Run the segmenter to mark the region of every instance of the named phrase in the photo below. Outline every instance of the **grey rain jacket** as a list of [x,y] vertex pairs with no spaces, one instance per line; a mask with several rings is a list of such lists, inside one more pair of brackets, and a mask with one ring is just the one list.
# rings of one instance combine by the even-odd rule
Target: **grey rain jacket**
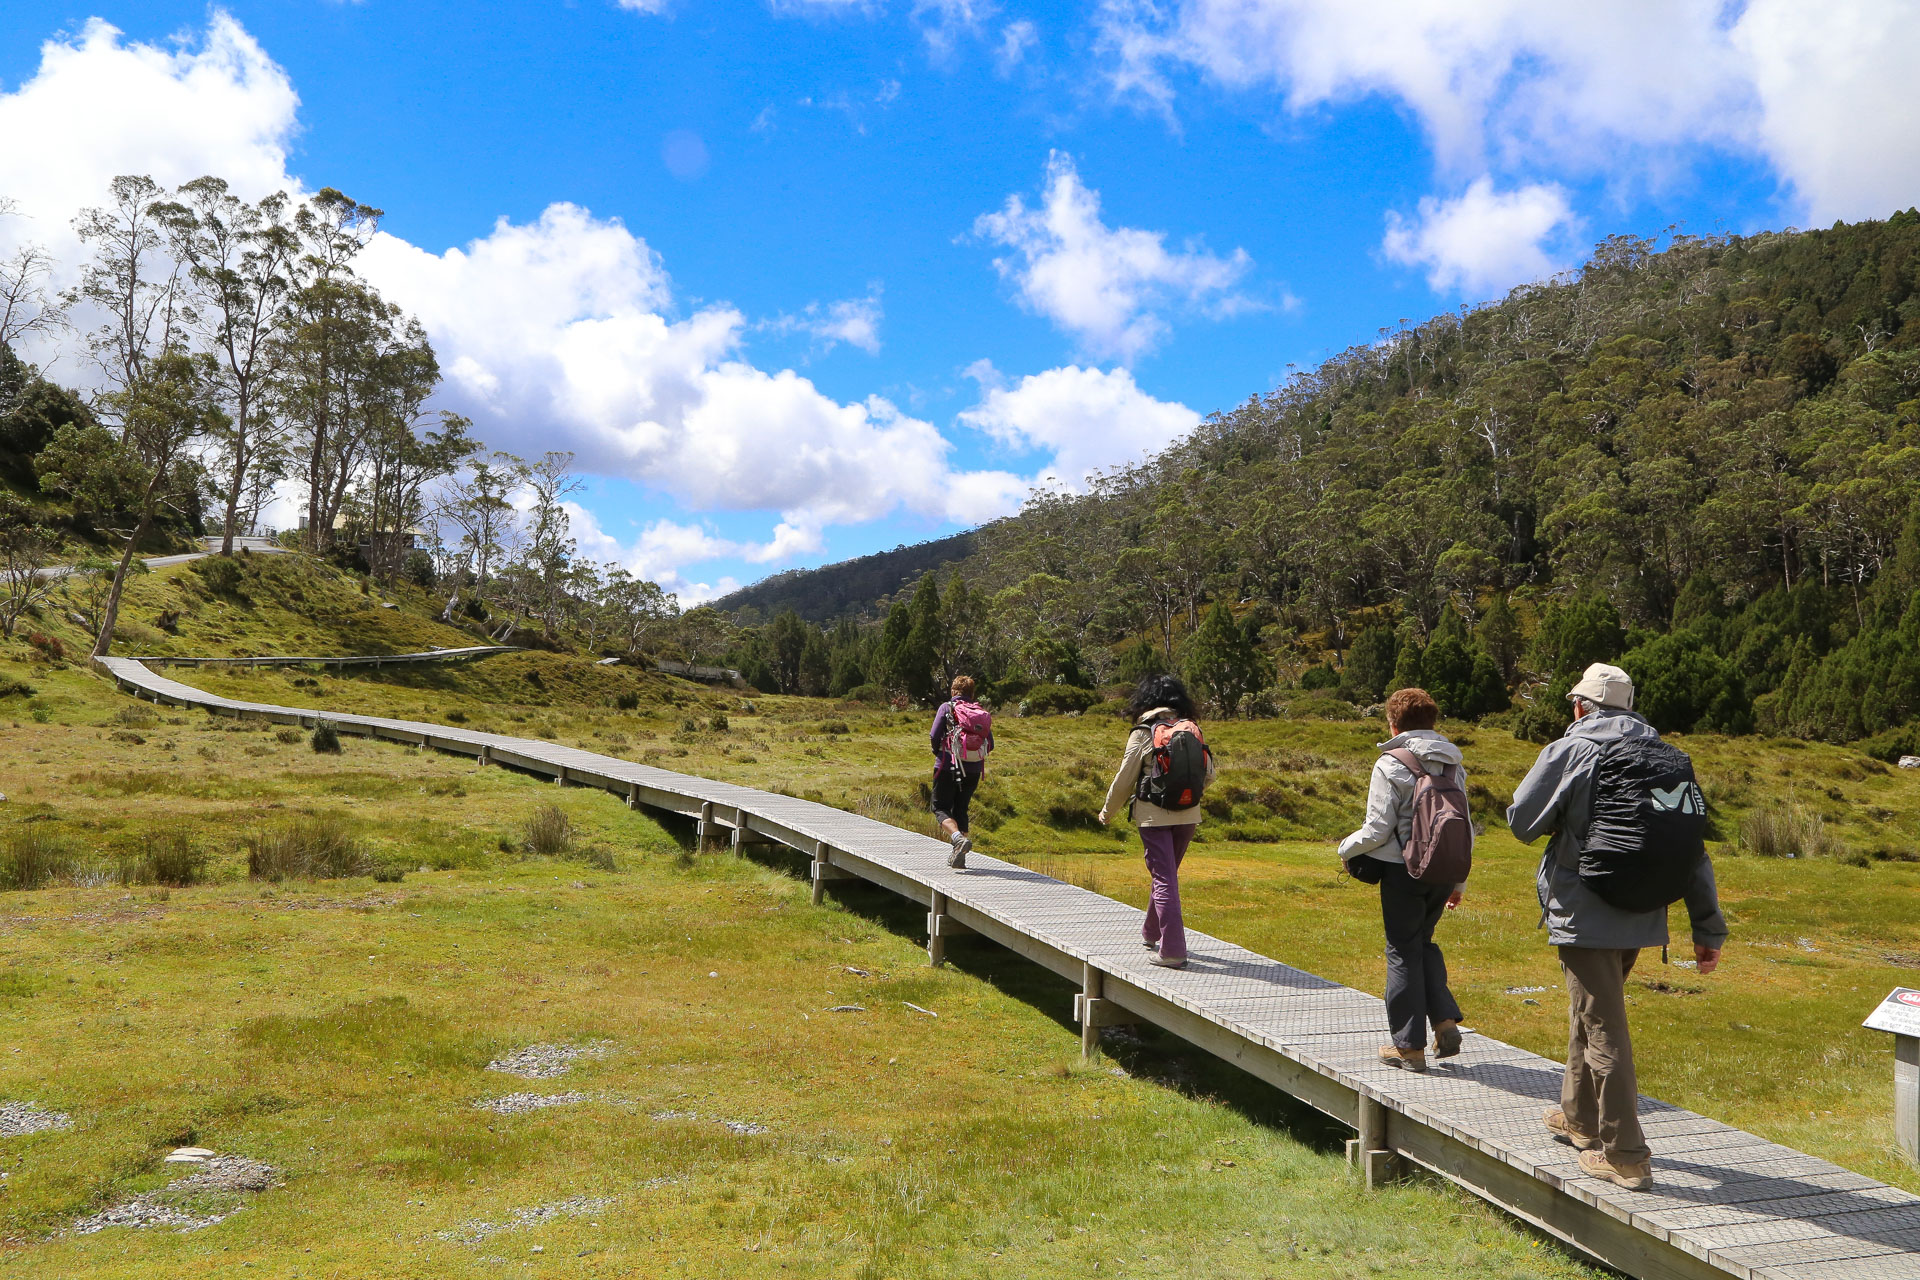
[[[1421,729],[1404,732],[1377,746],[1382,753],[1372,769],[1366,814],[1361,827],[1344,839],[1337,852],[1343,862],[1361,854],[1386,862],[1404,863],[1404,847],[1411,834],[1415,780],[1411,771],[1401,762],[1383,753],[1404,748],[1418,757],[1431,775],[1441,773],[1447,766],[1462,766],[1461,751],[1437,730]],[[1467,787],[1466,771],[1461,767],[1457,778],[1463,790]]]
[[[1577,870],[1579,850],[1591,817],[1593,768],[1604,746],[1614,742],[1659,735],[1635,712],[1598,707],[1572,724],[1561,738],[1546,746],[1516,791],[1507,817],[1512,834],[1524,844],[1552,832],[1537,875],[1537,890],[1552,945],[1628,949],[1668,945],[1667,911],[1628,912],[1607,903],[1580,881]],[[1694,944],[1717,949],[1724,944],[1728,930],[1718,904],[1716,883],[1710,859],[1704,857],[1685,896]]]

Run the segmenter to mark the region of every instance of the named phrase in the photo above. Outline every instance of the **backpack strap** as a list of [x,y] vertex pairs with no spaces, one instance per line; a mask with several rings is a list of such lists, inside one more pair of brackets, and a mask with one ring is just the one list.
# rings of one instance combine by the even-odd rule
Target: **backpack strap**
[[1408,749],[1400,748],[1381,753],[1386,757],[1393,759],[1414,774],[1416,786],[1420,777],[1428,772],[1420,758]]

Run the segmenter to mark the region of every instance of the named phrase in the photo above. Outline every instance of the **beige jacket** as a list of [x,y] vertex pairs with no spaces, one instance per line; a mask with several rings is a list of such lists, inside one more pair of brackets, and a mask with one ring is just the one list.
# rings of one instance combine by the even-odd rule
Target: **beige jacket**
[[[1109,788],[1102,810],[1103,819],[1111,818],[1125,808],[1132,820],[1140,827],[1160,827],[1198,824],[1203,818],[1201,806],[1171,810],[1137,799],[1135,795],[1147,751],[1151,741],[1150,723],[1174,714],[1167,708],[1156,708],[1142,716],[1129,735],[1121,764]],[[1212,781],[1216,772],[1209,751],[1208,764],[1208,782]]]

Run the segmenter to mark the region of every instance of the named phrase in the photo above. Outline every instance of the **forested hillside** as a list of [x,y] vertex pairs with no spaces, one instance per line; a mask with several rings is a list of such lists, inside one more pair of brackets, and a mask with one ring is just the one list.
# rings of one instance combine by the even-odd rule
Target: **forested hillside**
[[923,543],[904,546],[842,562],[822,570],[795,570],[773,575],[715,601],[712,607],[749,623],[792,611],[803,620],[821,625],[845,616],[864,617],[902,588],[914,584],[920,577],[971,555],[976,547],[975,534],[970,531]]
[[[1152,462],[1102,477],[1086,495],[1047,497],[978,533],[975,553],[895,607],[883,627],[819,638],[812,672],[917,693],[961,667],[998,681],[1009,696],[1038,681],[1095,686],[1156,666],[1186,668],[1227,712],[1283,705],[1311,690],[1316,704],[1372,702],[1388,684],[1421,679],[1459,716],[1512,711],[1522,733],[1557,729],[1559,699],[1532,696],[1595,658],[1621,658],[1643,681],[1645,708],[1667,727],[1773,731],[1844,740],[1901,729],[1920,712],[1920,510],[1920,213],[1814,232],[1604,242],[1581,271],[1488,305],[1388,333],[1222,415]],[[779,636],[746,634],[740,654],[775,653]],[[832,569],[805,579],[831,590]]]

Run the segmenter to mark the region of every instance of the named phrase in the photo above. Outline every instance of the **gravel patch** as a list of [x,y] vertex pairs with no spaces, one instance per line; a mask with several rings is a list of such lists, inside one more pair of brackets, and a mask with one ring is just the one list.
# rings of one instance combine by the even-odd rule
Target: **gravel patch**
[[[716,1119],[712,1122],[719,1124],[733,1134],[747,1136],[762,1134],[770,1132],[769,1127],[755,1122],[726,1119]],[[651,1113],[650,1119],[661,1122],[681,1120],[696,1121],[701,1118],[697,1112],[667,1110]]]
[[570,1105],[592,1100],[593,1095],[576,1091],[557,1094],[515,1093],[477,1101],[473,1104],[475,1108],[502,1115],[517,1115],[550,1107]]
[[470,1221],[455,1229],[438,1233],[440,1239],[469,1244],[476,1244],[502,1232],[540,1225],[564,1217],[579,1216],[606,1208],[614,1203],[610,1197],[575,1196],[567,1199],[529,1208],[512,1210],[506,1221],[495,1223],[479,1220]]
[[576,1060],[601,1058],[611,1051],[612,1041],[600,1040],[578,1045],[540,1044],[525,1047],[489,1063],[487,1069],[530,1079],[549,1079],[568,1073]]
[[192,1174],[158,1190],[143,1193],[78,1221],[70,1229],[73,1234],[92,1234],[109,1227],[147,1228],[168,1226],[185,1232],[217,1224],[245,1207],[238,1203],[219,1211],[196,1213],[182,1201],[194,1195],[256,1193],[280,1184],[277,1170],[263,1162],[236,1155],[212,1156]]
[[46,1131],[72,1128],[72,1119],[66,1114],[45,1109],[28,1102],[0,1103],[0,1137],[18,1136]]

